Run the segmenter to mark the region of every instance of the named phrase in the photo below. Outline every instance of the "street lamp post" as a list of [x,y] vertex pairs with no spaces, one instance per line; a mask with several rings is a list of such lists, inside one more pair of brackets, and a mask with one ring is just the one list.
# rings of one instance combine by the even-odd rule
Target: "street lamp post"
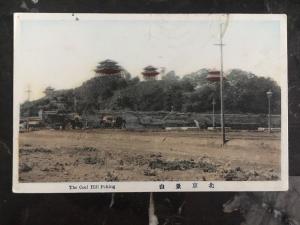
[[213,111],[213,118],[212,119],[213,127],[215,130],[215,107],[216,101],[215,103],[215,99],[214,96],[212,101]]
[[271,132],[271,100],[272,94],[273,94],[271,90],[270,90],[267,92],[266,93],[268,100],[268,130],[270,134]]

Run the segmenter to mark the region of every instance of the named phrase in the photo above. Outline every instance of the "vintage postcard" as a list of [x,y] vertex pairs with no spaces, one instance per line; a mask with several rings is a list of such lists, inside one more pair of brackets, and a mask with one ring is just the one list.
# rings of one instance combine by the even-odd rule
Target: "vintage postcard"
[[13,191],[21,193],[82,192],[153,192],[176,191],[282,191],[288,189],[288,133],[287,68],[287,37],[286,16],[277,14],[86,14],[15,13],[14,18],[14,120]]

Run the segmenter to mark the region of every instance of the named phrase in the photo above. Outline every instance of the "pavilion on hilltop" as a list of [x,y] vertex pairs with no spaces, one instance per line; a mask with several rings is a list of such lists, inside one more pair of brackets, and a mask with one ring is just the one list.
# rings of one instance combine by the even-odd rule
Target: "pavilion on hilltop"
[[156,70],[158,69],[152,66],[148,66],[146,67],[145,67],[142,73],[144,80],[156,80],[158,75],[159,75],[159,72]]
[[96,76],[121,76],[122,71],[123,71],[122,67],[118,65],[118,63],[112,60],[108,59],[107,60],[101,61],[97,66],[95,70]]

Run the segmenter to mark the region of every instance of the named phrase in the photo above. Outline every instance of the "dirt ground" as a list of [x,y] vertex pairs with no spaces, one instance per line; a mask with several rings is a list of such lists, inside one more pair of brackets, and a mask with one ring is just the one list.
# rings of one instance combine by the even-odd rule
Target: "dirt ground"
[[204,131],[196,132],[163,131],[157,132],[151,132],[99,129],[97,130],[72,130],[68,131],[44,130],[20,133],[19,150],[19,182],[39,182],[116,181],[125,181],[198,180],[280,180],[280,133],[272,134],[257,132],[229,132],[227,137],[231,140],[223,148],[220,143],[220,133]]

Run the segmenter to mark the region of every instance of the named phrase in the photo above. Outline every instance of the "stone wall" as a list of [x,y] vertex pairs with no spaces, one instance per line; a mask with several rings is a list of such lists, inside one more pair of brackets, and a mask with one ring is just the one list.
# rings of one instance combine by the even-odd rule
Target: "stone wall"
[[[100,117],[100,115],[111,115],[120,116],[126,120],[126,127],[136,129],[141,128],[153,128],[176,127],[189,127],[196,126],[194,120],[198,120],[200,127],[205,128],[213,124],[213,114],[193,113],[181,113],[177,112],[155,111],[150,112],[130,111],[103,111],[98,112],[99,117],[97,116],[87,116],[91,119],[94,120]],[[224,114],[225,121],[225,125],[234,129],[256,129],[259,127],[268,127],[268,115],[264,114]],[[281,124],[281,115],[271,115],[271,121],[272,127],[280,128]],[[215,125],[220,127],[220,114],[215,114]]]

